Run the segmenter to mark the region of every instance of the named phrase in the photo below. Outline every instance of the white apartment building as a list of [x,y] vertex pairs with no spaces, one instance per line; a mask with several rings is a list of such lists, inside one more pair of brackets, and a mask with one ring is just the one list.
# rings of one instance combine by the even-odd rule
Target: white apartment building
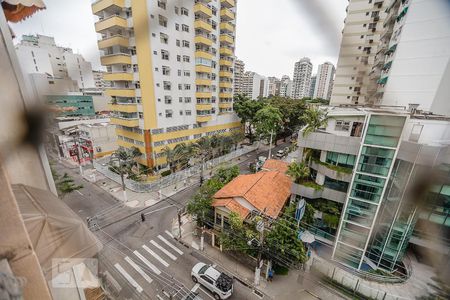
[[72,49],[56,45],[53,37],[41,35],[23,35],[20,43],[16,45],[16,52],[22,69],[25,74],[39,73],[48,74],[56,78],[69,78],[77,81],[79,88],[90,88],[95,87],[91,63],[86,61],[80,54],[73,53]]
[[309,97],[310,92],[310,88],[311,76],[313,66],[309,58],[305,57],[295,63],[295,66],[293,75],[293,79],[292,98],[296,99],[300,99],[305,97]]
[[81,94],[80,90],[76,81],[69,78],[60,78],[51,76],[48,74],[37,73],[27,74],[27,78],[29,81],[34,93],[43,104],[47,99],[47,95],[54,95]]
[[238,59],[235,60],[234,69],[234,81],[233,83],[234,87],[234,91],[233,91],[235,95],[244,93],[243,92],[243,79],[245,71],[245,65],[243,61]]
[[93,79],[95,84],[95,88],[99,90],[103,90],[107,87],[110,87],[110,82],[103,79],[104,74],[106,74],[106,72],[102,71],[95,71],[94,69],[93,74]]
[[291,97],[292,95],[292,86],[293,84],[289,76],[285,75],[283,76],[282,77],[280,87],[280,96],[283,97]]
[[173,148],[179,143],[193,141],[202,136],[227,133],[231,130],[241,130],[241,125],[233,110],[233,83],[234,61],[235,19],[236,8],[234,0],[210,1],[120,1],[98,0],[92,4],[92,12],[100,19],[94,25],[101,38],[98,45],[102,53],[101,62],[107,69],[104,79],[111,82],[112,87],[105,90],[107,95],[111,96],[112,123],[116,125],[116,132],[118,136],[118,145],[126,148],[138,147],[144,155],[139,162],[149,167],[159,169],[167,165],[163,150],[166,147]]
[[417,105],[418,109],[444,115],[450,116],[449,94],[450,70],[450,8],[446,0],[430,0],[426,1],[414,0],[407,1],[393,1],[387,12],[378,52],[375,58],[375,63],[370,76],[372,80],[369,89],[371,100],[377,104],[402,106]]
[[319,65],[316,77],[316,81],[314,87],[313,98],[319,98],[327,100],[330,100],[332,90],[335,71],[335,68],[333,64],[329,62],[324,63]]
[[268,78],[251,71],[244,72],[243,81],[243,94],[253,99],[257,99],[259,97],[268,97]]

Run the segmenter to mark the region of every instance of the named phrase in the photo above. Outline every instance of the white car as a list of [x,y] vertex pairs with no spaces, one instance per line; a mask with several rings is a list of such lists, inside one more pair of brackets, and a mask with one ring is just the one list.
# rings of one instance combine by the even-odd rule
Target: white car
[[192,279],[195,283],[199,283],[205,287],[212,292],[216,300],[228,299],[232,295],[233,291],[233,279],[229,276],[224,273],[220,272],[211,266],[204,263],[197,263],[193,268],[191,274]]

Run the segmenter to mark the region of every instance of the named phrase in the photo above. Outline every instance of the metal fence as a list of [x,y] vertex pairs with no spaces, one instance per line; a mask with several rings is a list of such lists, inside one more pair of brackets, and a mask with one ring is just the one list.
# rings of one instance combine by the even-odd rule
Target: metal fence
[[334,283],[339,285],[352,292],[357,296],[357,293],[370,299],[389,300],[405,300],[409,298],[391,294],[389,292],[382,290],[375,283],[366,281],[360,277],[353,275],[338,267],[318,257],[312,257],[311,270],[318,275],[326,277]]
[[[168,186],[186,181],[192,177],[200,174],[201,170],[201,164],[199,164],[160,178],[152,182],[148,183],[138,182],[125,178],[124,180],[127,188],[135,192],[144,192],[157,191]],[[207,176],[207,171],[221,164],[229,162],[234,159],[257,149],[257,146],[244,146],[244,147],[231,152],[225,155],[215,158],[204,163],[205,179]],[[106,177],[120,184],[121,184],[121,179],[120,175],[110,170],[108,164],[104,165],[94,162],[94,168]]]

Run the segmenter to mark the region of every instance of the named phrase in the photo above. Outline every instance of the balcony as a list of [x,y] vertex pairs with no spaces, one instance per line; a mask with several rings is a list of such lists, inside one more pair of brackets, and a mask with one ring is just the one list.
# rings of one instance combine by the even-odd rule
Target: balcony
[[135,89],[119,88],[109,88],[105,90],[106,95],[113,97],[113,96],[120,97],[136,97]]
[[235,19],[235,14],[228,9],[224,9],[226,8],[220,10],[220,15],[221,19],[226,21],[230,21]]
[[221,0],[221,6],[223,7],[230,8],[235,7],[235,1],[233,0]]
[[133,143],[128,142],[123,140],[117,139],[117,142],[118,146],[121,146],[125,148],[129,148],[134,147],[138,148],[141,152],[142,153],[146,153],[146,150],[144,146],[140,146]]
[[118,54],[114,54],[103,56],[99,59],[101,59],[101,64],[105,66],[119,64],[125,64],[130,65],[131,63],[131,57],[129,54],[125,54],[119,53]]
[[230,82],[219,82],[219,87],[222,88],[232,88],[232,83]]
[[107,81],[133,81],[133,74],[131,73],[121,72],[117,72],[115,73],[107,73],[103,75],[103,79]]
[[139,133],[130,131],[117,128],[116,129],[116,134],[119,135],[132,139],[137,140],[142,142],[146,142],[145,141],[144,135],[140,134]]
[[233,103],[231,102],[223,102],[219,103],[219,108],[226,109],[231,108],[233,107]]
[[[137,118],[125,118],[115,117],[111,117],[111,123],[117,125],[121,125],[127,127],[138,127],[139,125],[139,119]],[[145,151],[142,152],[145,153]],[[118,141],[119,143],[119,140]]]
[[221,55],[232,56],[233,56],[233,50],[231,48],[221,47],[220,48],[219,52]]
[[117,36],[114,36],[104,39],[98,41],[98,47],[100,50],[103,49],[114,46],[122,46],[128,48],[129,46],[129,42],[128,38],[120,35],[115,35]]
[[196,50],[198,51],[195,51],[195,57],[198,58],[202,58],[211,60],[213,58],[213,54],[205,51],[200,50]]
[[225,66],[232,67],[233,63],[233,61],[231,60],[224,59],[220,59],[219,62],[220,65]]
[[221,34],[220,37],[220,41],[221,43],[230,44],[234,44],[234,38],[231,36],[227,34]]
[[204,17],[208,18],[212,17],[212,12],[211,8],[210,8],[202,3],[196,3],[194,6],[194,12],[196,15],[200,15]]
[[98,34],[106,30],[111,29],[124,29],[128,28],[128,25],[127,20],[121,17],[117,16],[113,15],[115,16],[112,16],[102,20],[95,23],[95,30]]
[[212,69],[212,68],[207,66],[201,65],[196,65],[195,67],[195,71],[201,73],[211,73]]
[[212,84],[212,80],[210,79],[201,79],[197,78],[195,81],[195,84],[198,85],[210,86]]
[[212,108],[212,104],[208,103],[203,103],[205,104],[196,104],[196,109],[199,110],[211,110]]
[[320,163],[312,160],[311,164],[311,168],[317,171],[317,172],[326,176],[333,179],[346,182],[351,182],[352,176],[352,170],[350,169],[332,165],[328,165],[327,163],[322,162]]
[[212,93],[210,92],[196,92],[195,96],[197,97],[195,98],[210,98],[212,97]]
[[101,12],[106,10],[109,13],[115,13],[120,12],[124,7],[125,9],[125,0],[101,0],[94,2],[91,6],[92,12],[97,15]]
[[224,22],[220,23],[220,30],[222,30],[230,32],[234,32],[235,27],[234,26],[234,25],[228,22]]
[[202,123],[207,122],[212,120],[212,116],[210,115],[204,115],[200,116],[198,115],[196,116],[196,120],[198,123]]
[[212,46],[213,42],[212,41],[209,37],[201,35],[196,35],[194,39],[194,42],[197,44],[202,44],[208,46]]
[[[361,139],[360,137],[348,136],[341,136],[320,132],[313,132],[305,138],[298,138],[298,146],[302,148],[311,148],[321,150],[336,152],[347,154],[358,155]],[[302,135],[300,132],[299,137]]]
[[299,184],[293,183],[291,187],[291,193],[297,195],[310,199],[315,199],[322,198],[330,200],[336,202],[340,203],[344,203],[346,198],[346,193],[338,191],[325,187],[321,186],[321,188],[313,187],[316,184],[309,185]]
[[231,91],[230,93],[224,92],[223,93],[219,93],[219,98],[231,98],[233,97]]
[[229,71],[219,71],[219,76],[222,77],[227,77],[231,78],[233,77],[233,73]]
[[124,112],[129,113],[137,113],[137,107],[136,103],[120,103],[116,104],[109,104],[108,108],[112,111]]
[[194,28],[197,29],[203,30],[207,32],[211,32],[212,30],[212,25],[201,19],[199,19],[194,22]]

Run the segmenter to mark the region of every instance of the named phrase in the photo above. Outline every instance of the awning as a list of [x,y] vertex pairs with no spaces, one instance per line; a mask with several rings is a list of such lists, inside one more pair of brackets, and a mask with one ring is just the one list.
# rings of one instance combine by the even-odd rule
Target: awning
[[387,82],[388,78],[387,76],[383,78],[380,78],[377,82],[378,84],[385,85]]
[[404,8],[397,17],[396,19],[398,23],[403,17],[404,17],[408,10],[408,6]]
[[21,21],[33,15],[36,11],[46,9],[44,2],[41,0],[0,0],[1,2],[4,13],[7,20],[8,21],[16,23]]
[[87,227],[84,221],[79,218],[68,206],[49,191],[26,186],[20,184],[18,185],[12,185],[13,192],[15,196],[29,236],[39,260],[43,272],[47,279],[52,278],[52,270],[59,266],[52,265],[52,259],[88,258],[92,258],[102,249],[102,245]]
[[385,70],[390,69],[391,65],[392,65],[392,61],[390,61],[385,64],[384,65],[382,69]]
[[392,45],[388,50],[387,50],[385,54],[388,55],[392,53],[396,50],[397,46],[397,44]]

